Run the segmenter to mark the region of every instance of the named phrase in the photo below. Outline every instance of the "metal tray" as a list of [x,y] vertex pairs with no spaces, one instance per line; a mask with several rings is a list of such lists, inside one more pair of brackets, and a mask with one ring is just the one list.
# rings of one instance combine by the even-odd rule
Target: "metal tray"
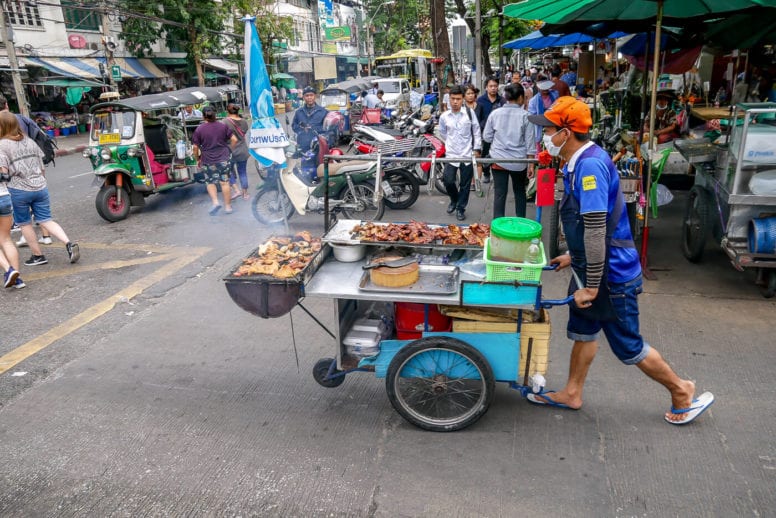
[[419,265],[419,279],[414,284],[404,287],[385,287],[376,285],[371,282],[369,271],[364,271],[359,284],[359,289],[365,291],[399,293],[447,294],[453,294],[458,292],[459,286],[459,270],[458,266],[422,265]]
[[674,146],[686,161],[691,164],[709,162],[715,161],[717,157],[717,148],[714,144],[710,143],[709,139],[704,138],[702,139],[686,139],[674,141]]
[[[376,241],[362,240],[356,237],[352,230],[356,226],[367,222],[360,220],[338,220],[336,224],[321,238],[323,243],[344,244],[360,244],[384,247],[395,246],[422,249],[473,250],[481,250],[484,248],[476,245],[462,244],[457,245],[453,244],[444,244],[437,240],[429,243],[411,243],[403,241]],[[427,224],[432,228],[448,226],[441,224]],[[375,224],[388,224],[385,222],[371,222]],[[468,227],[459,225],[462,229]]]

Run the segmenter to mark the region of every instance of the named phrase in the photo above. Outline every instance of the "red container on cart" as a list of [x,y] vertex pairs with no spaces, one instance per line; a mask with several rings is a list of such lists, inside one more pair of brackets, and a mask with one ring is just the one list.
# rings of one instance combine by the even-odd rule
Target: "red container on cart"
[[[439,312],[437,305],[433,304],[426,305],[419,303],[402,303],[396,302],[394,314],[398,340],[412,340],[421,338],[423,332],[426,330],[430,332],[450,332],[452,329],[452,318],[446,316]],[[424,327],[426,311],[424,307],[428,306],[428,329]]]

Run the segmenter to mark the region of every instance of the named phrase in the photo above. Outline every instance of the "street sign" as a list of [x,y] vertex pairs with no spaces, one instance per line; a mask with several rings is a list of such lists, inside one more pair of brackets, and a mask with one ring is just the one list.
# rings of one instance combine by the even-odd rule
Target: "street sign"
[[111,67],[111,71],[112,79],[115,81],[121,81],[122,77],[121,70],[119,65],[114,65]]

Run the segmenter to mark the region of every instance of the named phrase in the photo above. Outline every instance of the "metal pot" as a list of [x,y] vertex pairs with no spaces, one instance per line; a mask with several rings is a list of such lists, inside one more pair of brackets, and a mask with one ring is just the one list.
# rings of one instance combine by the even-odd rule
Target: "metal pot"
[[360,244],[350,244],[346,245],[340,244],[330,243],[336,260],[342,262],[356,262],[361,260],[365,257],[366,251],[366,245]]

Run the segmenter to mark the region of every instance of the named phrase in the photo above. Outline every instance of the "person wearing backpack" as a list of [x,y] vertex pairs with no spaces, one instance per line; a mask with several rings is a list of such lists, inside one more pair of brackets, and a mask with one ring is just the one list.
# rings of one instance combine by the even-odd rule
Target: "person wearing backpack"
[[[54,162],[54,158],[56,150],[56,145],[50,137],[41,130],[37,123],[28,117],[20,114],[14,114],[23,133],[25,134],[35,142],[44,154],[43,161],[44,165]],[[53,243],[49,233],[46,229],[41,227],[41,237],[37,239],[39,243],[48,245]],[[0,95],[0,111],[11,111],[4,96]],[[16,243],[16,247],[28,247],[26,238],[22,235]]]
[[[249,200],[249,187],[246,166],[250,156],[249,149],[247,143],[247,135],[249,128],[248,121],[241,117],[239,113],[240,109],[236,104],[230,103],[227,107],[228,116],[222,121],[232,129],[234,134],[237,138],[237,142],[232,149],[232,161],[233,167],[230,177],[230,185],[233,191],[231,198],[234,199],[239,197],[241,193],[244,200]],[[237,188],[236,183],[239,178],[240,188]]]
[[14,220],[20,226],[33,254],[24,264],[28,266],[44,265],[48,262],[36,240],[34,230],[31,223],[31,212],[39,224],[48,230],[55,237],[64,243],[71,263],[78,262],[80,255],[78,244],[71,241],[63,229],[51,218],[50,201],[45,176],[45,168],[42,162],[42,153],[32,140],[23,133],[15,116],[8,111],[0,112],[0,173],[8,176],[7,188],[11,196]]
[[[463,108],[463,90],[461,86],[455,85],[450,88],[450,109],[442,114],[439,121],[440,136],[445,143],[447,156],[457,158],[479,157],[481,148],[481,131],[476,114],[468,107]],[[465,220],[465,212],[468,202],[473,173],[473,164],[471,160],[445,164],[443,179],[450,201],[447,210],[448,215],[456,211],[456,218],[460,221]],[[460,171],[460,181],[456,181],[457,172]]]

